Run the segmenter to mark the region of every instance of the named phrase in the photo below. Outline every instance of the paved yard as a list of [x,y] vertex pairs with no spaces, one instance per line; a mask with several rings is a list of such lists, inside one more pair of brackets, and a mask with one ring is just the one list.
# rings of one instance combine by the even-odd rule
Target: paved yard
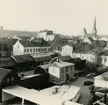
[[84,81],[90,80],[91,82],[92,80],[85,77],[78,77],[78,79],[70,84],[72,85],[81,87],[81,96],[78,103],[80,103],[86,105],[87,105],[88,101],[93,98],[92,97],[92,96],[89,89],[89,86],[84,86]]

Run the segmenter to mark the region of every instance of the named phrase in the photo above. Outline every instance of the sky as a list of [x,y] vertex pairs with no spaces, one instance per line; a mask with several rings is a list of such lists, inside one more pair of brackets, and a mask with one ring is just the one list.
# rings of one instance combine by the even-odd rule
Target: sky
[[0,26],[3,26],[4,28],[5,29],[20,30],[37,31],[45,29],[49,29],[55,31],[53,32],[60,33],[66,35],[73,35],[82,34],[83,29],[86,28],[87,30],[87,32],[92,32],[94,18],[96,15],[98,34],[105,35],[103,34],[108,35],[108,0],[0,0]]

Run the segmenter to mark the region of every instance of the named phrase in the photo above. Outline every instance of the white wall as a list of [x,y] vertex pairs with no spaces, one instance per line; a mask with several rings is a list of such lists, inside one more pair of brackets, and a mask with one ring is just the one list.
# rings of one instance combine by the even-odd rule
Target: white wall
[[54,35],[47,35],[46,37],[46,41],[53,41],[54,39]]
[[94,86],[99,87],[108,88],[108,81],[107,81],[100,79],[94,79]]
[[64,56],[68,56],[66,55],[72,56],[73,51],[73,47],[69,46],[70,45],[66,45],[62,47],[62,50],[61,55]]
[[47,33],[45,32],[39,32],[37,36],[37,38],[43,38],[45,41],[47,38]]
[[[33,56],[33,57],[41,55],[45,55],[49,53],[51,53],[51,47],[25,47],[26,51],[26,52],[23,53],[25,54],[29,54]],[[29,53],[27,50],[27,49],[29,49]],[[32,53],[30,50],[30,49],[32,49]],[[33,50],[33,49],[35,49],[35,53]],[[40,50],[39,52],[39,49],[42,49],[42,51]],[[37,50],[38,48],[38,52]],[[44,48],[44,52],[43,50]],[[45,50],[46,48],[46,52]],[[50,52],[49,50],[50,48]]]
[[24,47],[18,40],[13,46],[13,55],[23,55],[24,53]]
[[78,53],[72,53],[72,57],[75,58],[79,57],[80,59],[85,60],[83,59],[93,62],[95,62],[95,55],[91,54]]
[[102,62],[101,63],[106,66],[108,66],[108,56],[101,56],[102,58]]

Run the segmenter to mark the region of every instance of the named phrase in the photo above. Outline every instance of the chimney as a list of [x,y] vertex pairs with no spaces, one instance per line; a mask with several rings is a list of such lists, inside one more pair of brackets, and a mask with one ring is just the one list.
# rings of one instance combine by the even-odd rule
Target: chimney
[[3,26],[0,26],[0,31],[3,32],[4,28],[3,30]]

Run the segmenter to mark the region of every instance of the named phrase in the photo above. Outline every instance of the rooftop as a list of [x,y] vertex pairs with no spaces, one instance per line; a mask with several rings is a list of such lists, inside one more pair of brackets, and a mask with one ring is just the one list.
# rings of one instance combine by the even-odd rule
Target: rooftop
[[[65,85],[59,86],[55,85],[57,86],[55,86],[41,90],[40,92],[44,94],[48,94],[55,97],[61,98],[65,100],[70,100],[74,98],[80,90],[80,87],[74,86]],[[58,90],[58,92],[57,93],[53,93],[55,92],[55,88],[59,89]]]
[[64,62],[60,61],[62,62],[55,62],[50,65],[50,66],[54,66],[62,68],[63,67],[75,65],[72,63]]
[[[37,39],[38,41],[35,40],[35,41],[32,41],[30,42],[30,41],[22,41],[22,40],[19,41],[24,47],[38,47],[38,46],[41,46],[42,47],[42,46],[45,46],[46,47],[46,46],[50,46],[45,40],[41,39],[41,40],[39,39],[39,40]],[[40,41],[39,41],[40,40]]]
[[24,54],[26,55],[21,55],[11,56],[12,59],[17,63],[22,63],[27,62],[30,61],[28,62],[34,61],[35,62],[34,58],[29,54]]

